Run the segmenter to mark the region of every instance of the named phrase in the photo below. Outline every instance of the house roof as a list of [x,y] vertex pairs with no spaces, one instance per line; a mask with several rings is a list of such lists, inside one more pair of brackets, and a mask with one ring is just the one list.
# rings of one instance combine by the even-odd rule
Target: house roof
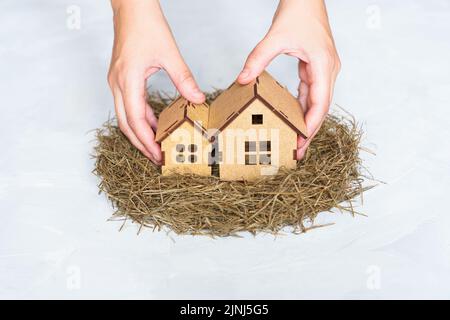
[[162,111],[159,116],[158,122],[158,126],[155,139],[157,142],[161,142],[183,123],[186,121],[190,122],[195,128],[199,129],[202,133],[206,134],[206,129],[208,126],[208,121],[209,107],[206,103],[200,104],[195,104],[190,102],[183,97],[179,97]]
[[296,133],[306,137],[307,135],[306,126],[304,120],[303,110],[298,100],[284,87],[280,84],[267,72],[263,70],[263,73],[250,84],[244,85],[235,82],[212,102],[210,108],[208,128],[222,130],[230,123],[249,105],[255,100],[258,99],[262,102],[293,129]]

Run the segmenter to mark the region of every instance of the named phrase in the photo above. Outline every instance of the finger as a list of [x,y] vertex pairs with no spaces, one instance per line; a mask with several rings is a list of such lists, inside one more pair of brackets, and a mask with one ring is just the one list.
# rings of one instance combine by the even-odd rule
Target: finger
[[341,62],[339,58],[340,57],[337,57],[335,63],[333,73],[331,80],[332,80],[330,94],[330,103],[333,99],[335,84],[336,80],[341,68]]
[[163,63],[163,67],[166,71],[179,92],[183,97],[192,102],[199,104],[205,102],[205,95],[201,91],[196,82],[191,72],[181,56],[178,52],[171,56],[167,57],[167,62]]
[[313,134],[308,137],[308,139],[304,139],[303,137],[299,137],[298,142],[297,159],[300,160],[304,157],[305,154],[307,149],[317,133],[318,133],[322,124],[325,119],[326,118],[324,118],[321,123]]
[[[306,69],[307,64],[299,59],[299,66],[298,64],[299,72],[300,83],[299,86],[299,93],[298,97],[299,101],[304,113],[305,114],[309,107],[308,99],[309,95],[309,88],[310,84]],[[301,136],[299,136],[298,141],[298,148],[302,147],[302,146],[306,143],[307,139]]]
[[304,113],[308,110],[308,101],[309,91],[309,87],[306,83],[302,81],[299,86],[299,101]]
[[300,150],[297,150],[297,160],[302,160],[304,157],[306,153],[306,149],[301,149],[303,150],[298,149]]
[[121,93],[119,89],[114,89],[113,95],[114,95],[115,106],[115,110],[119,127],[122,132],[137,149],[152,161],[154,160],[150,152],[146,150],[144,146],[135,135],[127,123],[125,110]]
[[308,105],[309,87],[310,86],[309,81],[306,70],[306,63],[302,61],[299,61],[299,75],[300,79],[299,90],[299,97],[298,95],[299,100],[304,112],[308,109]]
[[[150,97],[147,91],[146,90],[145,96],[146,106],[146,110],[145,114],[147,122],[149,123],[154,132],[158,131],[157,130],[158,124],[158,118],[156,117],[152,107],[151,107],[149,103],[150,101]],[[152,74],[154,73],[149,73],[149,77]]]
[[305,81],[306,85],[309,81],[308,95],[306,99],[307,111],[305,117],[305,121],[307,129],[308,137],[305,141],[301,136],[298,140],[298,148],[297,155],[298,159],[302,158],[307,148],[318,131],[326,116],[329,110],[330,100],[330,96],[332,81],[332,67],[324,60],[319,59],[317,60],[312,60],[301,72],[301,76]]
[[331,78],[330,91],[330,104],[333,100],[335,85],[336,81],[339,70],[340,69],[335,69],[333,73]]
[[160,146],[155,141],[155,135],[146,117],[146,111],[147,105],[145,99],[145,81],[136,76],[127,79],[121,89],[122,91],[123,100],[128,124],[135,135],[139,140],[152,155],[157,162],[161,162],[161,153]]
[[241,72],[238,77],[237,81],[242,84],[247,84],[254,80],[258,76],[259,76],[274,58],[281,53],[281,49],[272,38],[267,37],[257,44],[257,45],[249,55]]
[[332,71],[327,64],[320,61],[312,61],[307,67],[310,75],[311,83],[309,87],[308,102],[308,109],[305,116],[305,120],[309,137],[320,127],[321,123],[328,112],[330,103],[331,77]]
[[145,113],[147,122],[149,123],[154,132],[158,131],[157,130],[158,123],[158,119],[156,117],[153,110],[149,104],[146,104],[146,111]]

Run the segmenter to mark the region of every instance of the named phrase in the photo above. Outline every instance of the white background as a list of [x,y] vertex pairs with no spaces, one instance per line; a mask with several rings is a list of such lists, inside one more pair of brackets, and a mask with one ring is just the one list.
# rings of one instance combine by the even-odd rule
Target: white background
[[[366,132],[363,144],[376,152],[376,156],[364,155],[365,162],[374,176],[388,183],[367,192],[360,210],[369,216],[354,218],[346,214],[322,214],[318,222],[335,222],[333,226],[298,235],[273,236],[267,235],[214,239],[146,231],[137,236],[137,226],[129,225],[119,233],[120,222],[106,222],[113,211],[104,195],[97,195],[97,178],[91,174],[94,162],[91,158],[93,134],[88,131],[101,125],[113,111],[113,101],[106,82],[112,39],[111,9],[107,0],[39,1],[1,0],[0,5],[0,120],[0,298],[403,298],[450,298],[450,218],[449,205],[450,165],[450,79],[450,0],[430,1],[349,0],[329,1],[329,13],[343,65],[335,93],[335,102],[352,112],[363,125]],[[203,90],[226,87],[238,73],[247,54],[268,29],[276,1],[210,1],[164,1],[163,6],[183,54]],[[297,84],[296,63],[292,58],[280,57],[268,69],[294,92]],[[67,28],[67,9],[71,4],[81,8],[81,29]],[[151,80],[152,88],[173,92],[173,87],[162,73]]]

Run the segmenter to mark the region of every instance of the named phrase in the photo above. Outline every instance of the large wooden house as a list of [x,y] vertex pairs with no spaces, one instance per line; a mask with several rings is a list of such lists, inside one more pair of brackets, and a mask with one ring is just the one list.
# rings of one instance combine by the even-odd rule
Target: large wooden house
[[296,164],[296,153],[298,136],[306,137],[306,128],[303,115],[303,111],[298,100],[293,96],[268,73],[264,71],[254,82],[246,85],[241,85],[235,82],[215,99],[210,106],[208,126],[210,132],[213,132],[213,145],[219,165],[220,179],[225,180],[250,180],[266,175],[272,175],[277,173],[280,167],[294,168]]

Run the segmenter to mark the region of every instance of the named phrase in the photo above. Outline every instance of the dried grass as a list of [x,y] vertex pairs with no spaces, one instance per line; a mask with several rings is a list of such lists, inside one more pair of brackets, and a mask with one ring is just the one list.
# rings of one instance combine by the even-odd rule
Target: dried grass
[[[161,178],[159,169],[131,145],[112,120],[105,123],[103,127],[97,130],[97,145],[95,149],[96,162],[94,172],[101,180],[98,188],[107,195],[116,209],[113,218],[134,221],[142,227],[149,227],[159,230],[166,227],[179,234],[201,234],[213,236],[237,235],[242,231],[279,233],[283,227],[289,227],[292,232],[304,232],[309,229],[319,227],[314,224],[314,220],[320,212],[338,209],[355,215],[354,200],[370,187],[363,187],[364,179],[359,151],[359,146],[362,132],[352,117],[341,113],[340,115],[329,115],[312,143],[304,159],[299,162],[296,169],[281,171],[278,175],[251,182],[224,182],[215,177],[203,177],[192,175],[177,175]],[[157,114],[169,103],[171,99],[154,93],[149,98]],[[208,100],[214,99],[218,91],[208,95]]]

